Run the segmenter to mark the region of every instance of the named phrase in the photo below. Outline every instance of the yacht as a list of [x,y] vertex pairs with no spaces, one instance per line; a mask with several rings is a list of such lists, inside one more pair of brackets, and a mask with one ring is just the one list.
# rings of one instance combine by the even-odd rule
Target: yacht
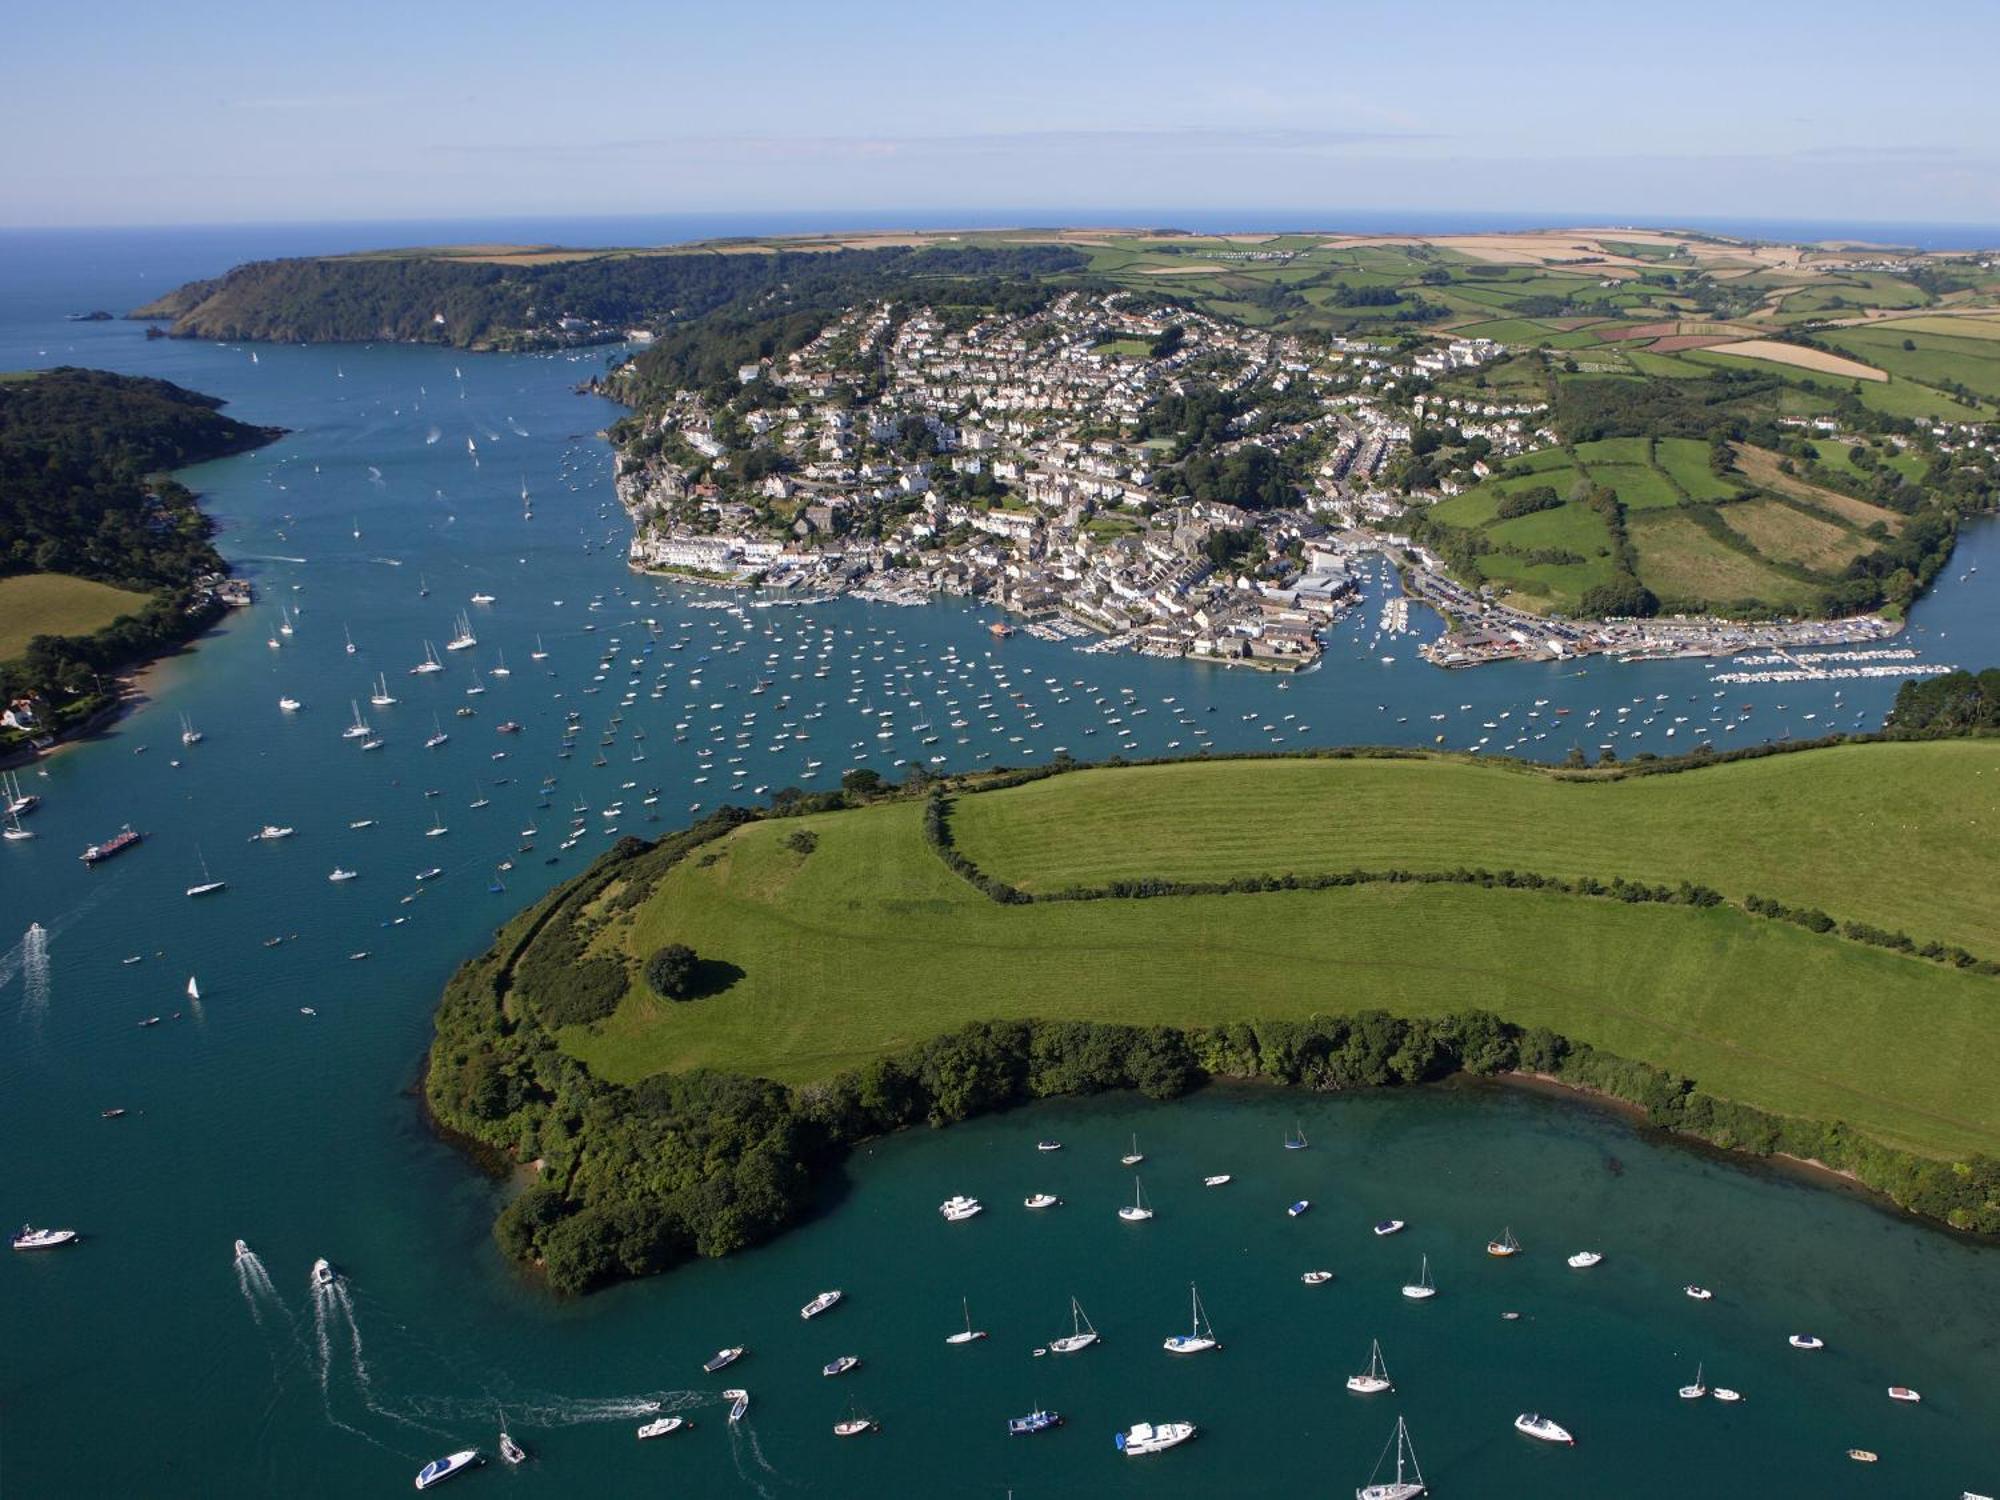
[[637,1428],[637,1438],[642,1441],[662,1437],[684,1429],[687,1425],[684,1418],[677,1416],[664,1416],[657,1418]]
[[1514,1428],[1523,1434],[1543,1441],[1574,1446],[1575,1439],[1567,1429],[1550,1419],[1535,1413],[1521,1413],[1514,1421]]
[[289,696],[281,696],[278,705],[281,712],[290,713],[298,711],[302,706],[301,701]]
[[1385,1445],[1368,1485],[1356,1489],[1356,1500],[1416,1500],[1427,1493],[1408,1434],[1405,1421],[1399,1417],[1392,1440],[1396,1457],[1395,1480],[1377,1483],[1376,1479],[1389,1455],[1389,1445]]
[[1302,1199],[1290,1205],[1286,1211],[1288,1216],[1296,1218],[1302,1216],[1310,1210],[1310,1200]]
[[801,1320],[809,1320],[822,1314],[833,1307],[842,1299],[843,1294],[839,1289],[822,1291],[800,1309]]
[[320,1258],[315,1261],[312,1268],[310,1284],[315,1290],[334,1286],[338,1278],[338,1274],[326,1259]]
[[1031,1210],[1038,1210],[1058,1206],[1060,1201],[1056,1196],[1044,1193],[1035,1193],[1024,1200],[1024,1206]]
[[1169,1422],[1163,1423],[1139,1422],[1127,1431],[1116,1434],[1114,1440],[1116,1447],[1127,1456],[1141,1456],[1164,1451],[1188,1441],[1196,1435],[1196,1426],[1190,1422]]
[[251,841],[276,841],[292,836],[295,831],[294,826],[266,824],[252,837]]
[[188,897],[196,897],[217,893],[227,888],[227,881],[214,879],[205,863],[205,859],[198,850],[198,860],[201,865],[203,880],[185,889]]
[[1203,1186],[1209,1188],[1219,1187],[1228,1184],[1232,1179],[1232,1175],[1226,1173],[1207,1176],[1203,1180]]
[[1401,1287],[1403,1296],[1412,1300],[1428,1300],[1436,1295],[1436,1289],[1431,1279],[1427,1254],[1422,1260],[1419,1282]]
[[1191,1331],[1185,1335],[1174,1335],[1165,1340],[1163,1346],[1167,1352],[1177,1354],[1192,1354],[1222,1348],[1215,1336],[1195,1287],[1191,1282]]
[[1309,1286],[1322,1285],[1334,1279],[1334,1273],[1329,1270],[1318,1269],[1302,1274],[1301,1279],[1302,1283]]
[[972,1327],[969,1311],[969,1299],[961,1299],[965,1318],[965,1329],[948,1336],[945,1341],[952,1345],[960,1345],[984,1339],[988,1336],[984,1330],[976,1330]]
[[359,712],[358,702],[351,700],[352,718],[351,723],[340,732],[343,739],[363,739],[369,737],[372,731]]
[[1712,1300],[1714,1294],[1711,1290],[1695,1284],[1690,1284],[1684,1288],[1685,1295],[1691,1299],[1699,1301],[1705,1301]]
[[1143,1190],[1138,1178],[1135,1177],[1135,1201],[1133,1205],[1122,1207],[1118,1210],[1118,1217],[1125,1222],[1142,1222],[1151,1220],[1154,1216],[1154,1211],[1146,1205],[1143,1195]]
[[1922,1398],[1920,1393],[1910,1388],[1898,1385],[1889,1387],[1887,1393],[1891,1400],[1909,1404],[1921,1403]]
[[517,1466],[525,1462],[528,1457],[527,1451],[513,1439],[509,1433],[503,1430],[498,1434],[498,1445],[501,1456],[508,1464]]
[[1063,1418],[1058,1412],[1041,1409],[1022,1417],[1008,1418],[1007,1429],[1009,1435],[1032,1435],[1063,1425]]
[[722,1397],[732,1403],[726,1420],[732,1425],[740,1423],[749,1409],[750,1400],[747,1390],[739,1388],[733,1388],[722,1391]]
[[1679,1388],[1678,1395],[1682,1400],[1700,1400],[1708,1394],[1708,1388],[1704,1381],[1704,1367],[1699,1363],[1694,1383]]
[[823,1377],[837,1377],[850,1371],[860,1363],[859,1357],[851,1355],[843,1355],[831,1361],[822,1368]]
[[371,695],[371,705],[379,707],[393,706],[398,700],[386,688],[386,674],[378,674],[378,680],[375,690]]
[[1567,1257],[1567,1265],[1573,1269],[1586,1269],[1595,1266],[1600,1263],[1604,1257],[1601,1253],[1584,1249]]
[[425,655],[423,660],[409,670],[412,675],[422,675],[442,672],[444,667],[436,652],[435,647],[427,640],[425,644]]
[[744,1346],[732,1346],[721,1349],[703,1365],[704,1373],[717,1373],[740,1359],[745,1352]]
[[424,746],[427,750],[442,747],[449,739],[449,734],[443,731],[435,713],[434,715],[434,735],[425,739]]
[[1036,1148],[1039,1152],[1050,1153],[1062,1150],[1062,1142],[1051,1139],[1045,1139],[1038,1142]]
[[1509,1227],[1504,1229],[1502,1236],[1487,1243],[1486,1252],[1489,1256],[1500,1258],[1512,1257],[1520,1252],[1521,1247]]
[[1823,1340],[1816,1336],[1808,1334],[1796,1334],[1789,1336],[1788,1342],[1791,1347],[1799,1350],[1812,1351],[1824,1349],[1825,1345]]
[[328,876],[329,882],[342,883],[357,878],[358,872],[354,870],[335,867]]
[[182,726],[180,740],[184,747],[192,747],[202,742],[205,737],[203,733],[194,727],[190,718],[187,714],[183,713],[180,717]]
[[1131,1139],[1131,1148],[1121,1159],[1121,1165],[1128,1167],[1133,1167],[1143,1162],[1145,1158],[1136,1145],[1136,1132]]
[[983,1211],[983,1205],[975,1198],[959,1195],[955,1195],[941,1203],[939,1210],[942,1217],[949,1222],[958,1222],[972,1218]]
[[476,646],[478,642],[467,617],[461,612],[455,623],[456,627],[455,634],[447,641],[445,649],[449,651],[458,651],[470,649]]
[[425,1490],[448,1479],[481,1462],[481,1456],[477,1450],[463,1450],[427,1463],[415,1478],[415,1487],[419,1490]]
[[1398,1233],[1406,1227],[1405,1221],[1397,1219],[1388,1219],[1377,1223],[1373,1227],[1373,1233],[1378,1237],[1384,1237]]
[[1072,1296],[1073,1331],[1071,1335],[1058,1337],[1049,1341],[1047,1348],[1051,1353],[1067,1353],[1080,1351],[1099,1341],[1099,1336],[1076,1299]]
[[1730,1404],[1741,1403],[1744,1399],[1742,1393],[1731,1388],[1715,1387],[1711,1392],[1713,1399]]
[[1393,1389],[1379,1346],[1379,1341],[1371,1341],[1370,1362],[1365,1372],[1347,1377],[1346,1388],[1350,1391],[1361,1394],[1375,1394]]
[[17,1251],[30,1251],[51,1249],[73,1244],[78,1238],[78,1232],[71,1229],[38,1229],[31,1225],[24,1225],[22,1229],[11,1238],[11,1248]]

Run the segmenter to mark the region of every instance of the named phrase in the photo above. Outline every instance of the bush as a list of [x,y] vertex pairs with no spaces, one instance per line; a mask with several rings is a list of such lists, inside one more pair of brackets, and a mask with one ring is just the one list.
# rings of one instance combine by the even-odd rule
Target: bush
[[678,1000],[688,998],[691,992],[698,961],[694,951],[684,944],[674,943],[658,949],[647,960],[645,972],[648,983],[655,993],[663,998]]

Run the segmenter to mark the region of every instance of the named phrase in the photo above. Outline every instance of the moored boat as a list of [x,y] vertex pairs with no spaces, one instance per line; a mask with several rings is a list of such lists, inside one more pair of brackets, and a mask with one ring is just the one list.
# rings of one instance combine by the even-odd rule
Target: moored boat
[[1406,1226],[1405,1221],[1398,1219],[1386,1219],[1375,1224],[1372,1231],[1376,1237],[1384,1237],[1401,1232]]
[[1901,1403],[1914,1404],[1921,1402],[1922,1397],[1916,1390],[1903,1386],[1898,1385],[1889,1387],[1887,1393],[1890,1399]]
[[836,1289],[820,1292],[800,1309],[801,1320],[809,1320],[822,1314],[837,1304],[843,1298],[843,1291]]
[[1589,1250],[1581,1250],[1567,1257],[1566,1264],[1572,1269],[1585,1269],[1598,1265],[1604,1258],[1601,1253]]
[[1426,1254],[1422,1259],[1419,1282],[1404,1285],[1401,1290],[1404,1297],[1413,1300],[1428,1300],[1436,1295],[1436,1289],[1432,1281]]
[[504,1430],[498,1434],[498,1447],[503,1460],[509,1464],[518,1466],[526,1461],[529,1455],[523,1447]]
[[1709,1393],[1703,1377],[1703,1368],[1699,1363],[1694,1383],[1679,1388],[1678,1395],[1682,1400],[1699,1400]]
[[822,1368],[823,1377],[835,1377],[846,1373],[859,1365],[860,1361],[859,1356],[843,1355],[831,1361]]
[[416,1490],[425,1490],[459,1474],[481,1462],[481,1457],[477,1449],[460,1451],[427,1463],[414,1480]]
[[24,1225],[22,1229],[11,1238],[11,1248],[17,1251],[33,1251],[57,1248],[73,1244],[79,1237],[78,1232],[72,1229],[39,1229],[31,1225]]
[[1693,1300],[1702,1301],[1712,1300],[1714,1294],[1711,1290],[1696,1284],[1690,1284],[1684,1288],[1685,1295]]
[[1489,1256],[1499,1258],[1512,1257],[1520,1252],[1521,1246],[1509,1227],[1504,1229],[1501,1238],[1487,1241],[1486,1252]]
[[721,1349],[702,1366],[705,1373],[717,1373],[740,1359],[746,1353],[744,1346],[732,1346]]
[[1347,1378],[1345,1387],[1350,1391],[1361,1394],[1375,1394],[1393,1389],[1393,1384],[1388,1376],[1378,1341],[1371,1340],[1371,1351],[1369,1365],[1365,1371]]
[[1196,1435],[1195,1423],[1182,1421],[1161,1423],[1137,1422],[1129,1429],[1114,1436],[1115,1446],[1127,1456],[1140,1456],[1165,1451],[1186,1442]]
[[1192,1310],[1189,1334],[1169,1336],[1163,1346],[1167,1352],[1175,1354],[1191,1354],[1220,1349],[1222,1344],[1215,1337],[1195,1285],[1190,1283]]
[[1356,1490],[1356,1500],[1417,1500],[1427,1492],[1404,1419],[1399,1418],[1391,1441],[1395,1450],[1395,1479],[1378,1483],[1375,1478],[1388,1458],[1390,1445],[1386,1445],[1371,1476],[1370,1483]]
[[1135,1200],[1132,1205],[1121,1207],[1118,1211],[1118,1217],[1125,1222],[1142,1222],[1150,1220],[1154,1217],[1154,1211],[1147,1205],[1139,1179],[1135,1176]]
[[1008,1418],[1007,1431],[1010,1436],[1036,1434],[1063,1425],[1063,1418],[1058,1412],[1042,1409],[1020,1417]]
[[1076,1352],[1098,1342],[1100,1337],[1081,1308],[1076,1298],[1072,1297],[1073,1330],[1071,1335],[1063,1336],[1050,1340],[1047,1346],[1049,1352],[1056,1353]]
[[938,1209],[941,1215],[947,1222],[960,1222],[974,1217],[983,1211],[983,1206],[977,1198],[960,1195],[955,1195],[943,1202]]
[[1207,1176],[1203,1180],[1203,1186],[1209,1188],[1219,1187],[1228,1184],[1232,1179],[1232,1175],[1226,1173]]
[[1807,1351],[1814,1351],[1824,1349],[1825,1345],[1823,1340],[1816,1336],[1809,1334],[1794,1334],[1788,1337],[1788,1344],[1795,1349]]
[[1542,1415],[1533,1413],[1521,1413],[1514,1421],[1515,1429],[1525,1435],[1546,1442],[1574,1446],[1575,1438],[1565,1427]]
[[1040,1210],[1060,1205],[1060,1200],[1054,1195],[1043,1193],[1035,1193],[1024,1200],[1024,1207],[1033,1210]]

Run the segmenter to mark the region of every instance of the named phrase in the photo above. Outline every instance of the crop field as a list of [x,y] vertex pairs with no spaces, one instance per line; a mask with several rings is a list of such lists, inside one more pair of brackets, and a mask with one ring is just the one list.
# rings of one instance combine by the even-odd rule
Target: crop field
[[[1828,330],[1817,336],[1857,358],[1878,365],[1902,378],[1931,386],[1960,385],[1988,400],[2000,400],[2000,337],[1971,337],[1910,330],[1898,323],[1887,326]],[[1912,351],[1902,348],[1905,341],[1916,346]]]
[[35,635],[88,635],[110,624],[121,615],[136,612],[150,603],[149,596],[60,573],[37,573],[0,578],[0,662],[19,656]]
[[[921,805],[903,802],[744,827],[671,870],[614,933],[635,958],[674,940],[742,973],[722,992],[677,1004],[634,990],[608,1021],[563,1032],[563,1045],[609,1079],[708,1065],[805,1082],[972,1019],[1019,1016],[1191,1024],[1380,1007],[1409,1015],[1478,1006],[1689,1073],[1709,1089],[1783,1112],[1844,1119],[1898,1145],[1939,1152],[2000,1142],[2000,1034],[1994,981],[1742,913],[1453,885],[1371,885],[1319,891],[1000,906],[951,873],[923,840]],[[1973,821],[2000,815],[1999,751],[1973,742],[1853,747],[1616,784],[1564,784],[1542,773],[1455,762],[1220,762],[1080,773],[1018,788],[956,798],[952,820],[960,847],[995,873],[1043,887],[1122,872],[1205,878],[1277,868],[1486,865],[1705,881],[1891,922],[1902,912],[1991,949],[2000,923],[1984,894],[2000,871]],[[1868,871],[1920,867],[1945,873],[1943,882],[1872,881]],[[788,842],[803,829],[817,840],[806,854]]]

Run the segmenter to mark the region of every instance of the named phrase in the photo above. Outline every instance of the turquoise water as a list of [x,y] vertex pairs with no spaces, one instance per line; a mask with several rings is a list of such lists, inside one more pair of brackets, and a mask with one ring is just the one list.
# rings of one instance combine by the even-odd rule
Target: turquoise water
[[[1705,663],[1502,668],[1448,676],[1415,664],[1413,637],[1375,639],[1376,601],[1337,629],[1326,669],[1291,682],[990,637],[971,606],[749,608],[628,576],[598,428],[614,410],[572,391],[600,360],[145,342],[134,325],[63,325],[61,309],[134,303],[154,286],[222,266],[147,259],[144,245],[74,261],[73,295],[0,296],[0,368],[74,362],[162,375],[230,398],[234,415],[294,429],[271,448],[193,473],[260,602],[149,678],[150,701],[103,736],[27,772],[37,840],[0,846],[0,1216],[83,1228],[84,1247],[0,1266],[0,1484],[8,1494],[350,1494],[405,1484],[424,1458],[491,1438],[501,1407],[540,1462],[468,1485],[677,1485],[687,1492],[1292,1492],[1361,1483],[1400,1410],[1441,1493],[1682,1493],[1691,1480],[1723,1492],[1905,1493],[1995,1487],[1994,1257],[1852,1201],[1649,1145],[1589,1113],[1513,1096],[1446,1094],[1336,1101],[1221,1092],[1163,1109],[1121,1100],[1049,1108],[885,1143],[860,1160],[818,1221],[763,1252],[564,1306],[517,1282],[485,1237],[498,1190],[425,1132],[412,1096],[437,986],[497,923],[623,832],[657,833],[701,806],[939,753],[953,766],[1278,745],[1480,737],[1553,758],[1577,735],[1542,726],[1626,707],[1646,749],[1678,714],[1733,741],[1880,719],[1889,683],[1709,688]],[[1908,638],[1930,658],[1993,661],[1995,528],[1977,528]],[[732,1442],[699,1360],[723,1342],[750,1343],[751,1428]],[[1203,1425],[1200,1442],[1142,1463],[1109,1448],[1114,1427],[1181,1416]],[[1194,1278],[1228,1349],[1184,1363],[1160,1353]],[[1028,1353],[1056,1331],[1075,1291],[1107,1343],[1067,1362]],[[1131,1182],[1115,1161],[1136,1128],[1158,1220],[1135,1228],[1112,1217]],[[629,1432],[648,1402],[691,1403],[697,1431],[641,1448]],[[1400,1391],[1368,1405],[1339,1388],[1379,1335]],[[481,642],[430,678],[406,672],[464,609]],[[1506,1424],[1536,1406],[1580,1432],[1574,1453],[1534,1449]],[[1697,1361],[1751,1398],[1739,1409],[1673,1400]],[[1071,1415],[1064,1432],[1009,1442],[1001,1422],[1044,1401]],[[347,1272],[346,1302],[315,1315],[306,1268],[324,1254]],[[74,855],[129,820],[147,843],[93,872]],[[833,1442],[850,1393],[885,1425],[869,1443]],[[1394,1293],[1428,1251],[1443,1294],[1419,1309]],[[934,1204],[961,1190],[993,1206],[972,1224],[943,1226]],[[354,698],[386,743],[368,755],[339,736]],[[1478,1248],[1509,1221],[1531,1253],[1503,1267]],[[961,1294],[992,1339],[947,1350]],[[850,1302],[808,1327],[794,1309],[826,1284]],[[231,1268],[236,1236],[255,1247],[270,1291]],[[1043,1219],[1014,1206],[1041,1184],[1070,1201]],[[1315,1150],[1286,1156],[1275,1144],[1301,1111]],[[1901,1379],[1926,1390],[1922,1408],[1891,1408],[1881,1388]],[[1803,1326],[1829,1339],[1825,1354],[1793,1355],[1782,1337]],[[1609,1258],[1578,1276],[1560,1256],[1589,1242]],[[1379,1243],[1364,1226],[1392,1212],[1413,1227]],[[844,1351],[865,1363],[839,1383],[816,1371]],[[203,859],[229,890],[190,902]],[[1884,1453],[1872,1472],[1840,1457],[1851,1443]],[[1704,1308],[1676,1290],[1695,1277],[1719,1288]],[[560,727],[574,709],[585,728],[565,760]],[[1296,1276],[1318,1263],[1339,1280],[1311,1291]],[[1044,1133],[1070,1141],[1054,1159],[1028,1149]],[[298,830],[278,843],[248,840],[266,822]],[[36,265],[35,286],[65,286],[63,266]],[[589,831],[559,851],[579,800]],[[368,705],[377,672],[401,702]],[[281,603],[298,624],[271,650]],[[207,737],[182,748],[182,713]]]

